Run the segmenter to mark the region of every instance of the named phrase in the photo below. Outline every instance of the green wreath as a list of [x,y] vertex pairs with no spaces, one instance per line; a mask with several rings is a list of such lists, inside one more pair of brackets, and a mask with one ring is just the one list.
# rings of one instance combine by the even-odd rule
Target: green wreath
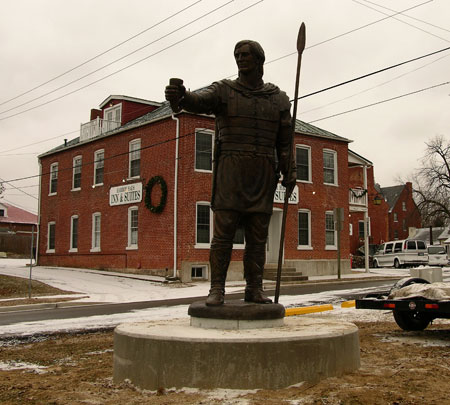
[[[145,198],[145,204],[148,209],[153,213],[161,213],[165,206],[167,198],[167,185],[163,177],[159,176],[155,176],[150,179],[145,188],[146,193]],[[156,206],[153,205],[151,199],[152,190],[155,184],[159,184],[161,188],[161,198],[159,204]]]

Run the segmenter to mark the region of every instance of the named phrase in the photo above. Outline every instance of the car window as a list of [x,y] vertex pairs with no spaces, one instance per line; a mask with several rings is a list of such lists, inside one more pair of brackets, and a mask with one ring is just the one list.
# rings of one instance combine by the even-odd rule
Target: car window
[[431,246],[429,247],[428,248],[428,253],[431,254],[446,254],[445,248],[440,246]]
[[415,250],[416,248],[416,241],[408,241],[407,244],[407,249],[410,250]]
[[418,249],[422,249],[425,250],[426,248],[425,243],[422,241],[417,241],[417,245]]
[[401,252],[402,250],[402,242],[396,242],[394,246],[394,252]]
[[390,243],[386,244],[385,254],[386,253],[390,253],[392,252],[393,244],[394,243]]
[[376,254],[381,254],[385,251],[384,250],[385,245],[383,244],[381,244],[377,249]]

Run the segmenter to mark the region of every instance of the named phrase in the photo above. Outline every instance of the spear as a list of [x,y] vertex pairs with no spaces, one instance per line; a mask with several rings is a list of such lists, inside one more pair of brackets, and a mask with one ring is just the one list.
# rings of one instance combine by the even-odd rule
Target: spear
[[[305,48],[306,36],[305,29],[305,25],[302,21],[299,31],[297,41],[297,51],[298,55],[297,64],[295,88],[294,104],[291,127],[292,131],[291,140],[288,155],[288,170],[285,176],[289,176],[292,169],[292,153],[295,129],[298,101],[298,94],[300,75],[302,56],[302,54]],[[275,297],[275,303],[278,303],[280,292],[281,275],[282,267],[284,242],[285,238],[285,232],[287,215],[290,193],[286,187],[283,210],[282,223],[280,241],[278,263],[276,284]]]

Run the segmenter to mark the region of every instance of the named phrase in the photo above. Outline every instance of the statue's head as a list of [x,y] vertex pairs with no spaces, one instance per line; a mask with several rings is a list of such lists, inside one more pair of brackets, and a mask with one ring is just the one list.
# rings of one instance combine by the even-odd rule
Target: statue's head
[[[248,49],[254,61],[259,76],[262,78],[263,74],[263,67],[265,60],[265,54],[263,49],[259,43],[255,41],[249,40],[243,40],[238,42],[235,46],[234,51],[235,59],[240,50]],[[238,65],[239,68],[239,62]]]

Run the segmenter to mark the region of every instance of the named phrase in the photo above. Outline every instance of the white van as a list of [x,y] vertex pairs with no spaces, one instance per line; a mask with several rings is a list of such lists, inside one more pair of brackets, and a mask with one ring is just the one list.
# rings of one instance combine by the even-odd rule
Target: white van
[[428,246],[428,264],[431,266],[442,266],[440,267],[446,266],[449,264],[449,260],[447,256],[446,251],[444,246]]
[[373,258],[374,267],[393,267],[397,268],[409,266],[411,267],[428,264],[428,257],[427,248],[424,241],[408,239],[406,240],[402,240],[386,242],[379,246]]

